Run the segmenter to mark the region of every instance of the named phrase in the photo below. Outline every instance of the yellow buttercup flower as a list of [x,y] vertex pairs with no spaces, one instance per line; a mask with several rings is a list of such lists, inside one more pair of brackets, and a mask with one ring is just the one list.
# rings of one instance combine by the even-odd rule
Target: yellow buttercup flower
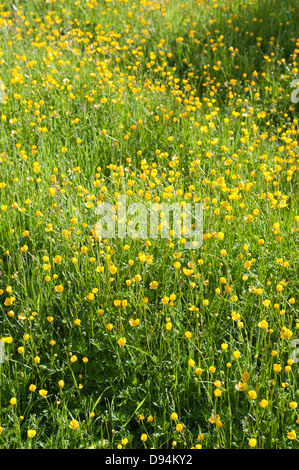
[[74,420],[71,420],[69,424],[69,428],[73,430],[77,430],[79,427],[79,423],[76,419],[72,419]]
[[288,328],[284,326],[281,330],[280,336],[284,339],[288,339],[293,335],[292,331],[288,329]]
[[126,338],[122,337],[123,338],[119,338],[118,343],[118,345],[122,347],[123,346],[126,344]]
[[296,437],[296,433],[295,430],[293,430],[289,432],[288,433],[287,435],[288,439],[292,440],[296,439],[297,435]]
[[266,408],[268,405],[268,401],[264,399],[262,399],[259,405],[260,405],[261,408]]
[[254,446],[255,448],[257,444],[257,440],[255,438],[251,438],[248,443],[249,446],[253,448]]
[[58,285],[54,287],[56,288],[55,289],[57,293],[62,293],[64,289],[62,285]]

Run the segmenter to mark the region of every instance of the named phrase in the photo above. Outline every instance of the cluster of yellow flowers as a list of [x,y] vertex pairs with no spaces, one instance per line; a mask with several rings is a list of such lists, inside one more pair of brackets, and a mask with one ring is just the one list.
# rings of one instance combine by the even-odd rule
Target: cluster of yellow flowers
[[[278,34],[274,37],[263,13],[257,16],[256,1],[235,2],[198,0],[181,4],[179,0],[104,1],[48,0],[41,10],[31,1],[15,6],[0,5],[0,77],[4,85],[0,116],[0,136],[3,143],[0,155],[0,325],[5,354],[3,369],[12,382],[3,392],[0,435],[9,441],[12,421],[25,429],[31,446],[44,435],[38,425],[48,413],[50,426],[57,419],[58,426],[73,439],[92,439],[99,419],[101,431],[118,450],[130,445],[136,437],[142,446],[159,446],[158,435],[171,447],[186,446],[196,448],[222,446],[231,441],[233,425],[246,436],[249,448],[260,446],[259,426],[263,427],[263,417],[278,422],[284,436],[277,439],[297,442],[295,427],[299,422],[293,339],[298,337],[299,324],[298,301],[298,121],[295,104],[281,84],[274,83],[274,75],[286,83],[298,77],[299,38],[289,37],[286,57]],[[107,202],[114,210],[107,224],[121,223],[123,204],[135,203],[141,209],[150,206],[159,216],[156,239],[148,232],[140,238],[132,213],[128,215],[127,226],[136,236],[97,237],[97,210]],[[190,232],[186,214],[181,214],[180,237],[163,204],[185,207],[202,203],[203,217],[202,245],[187,249]],[[270,21],[289,27],[295,10],[290,3],[282,21],[277,10],[269,12]],[[106,392],[113,416],[120,416],[118,431],[113,428],[98,390]],[[137,431],[123,410],[127,405],[134,415],[141,407]],[[235,14],[235,4],[249,16]],[[159,237],[169,227],[168,238]],[[271,446],[269,429],[264,431]],[[197,227],[193,216],[190,227]]]

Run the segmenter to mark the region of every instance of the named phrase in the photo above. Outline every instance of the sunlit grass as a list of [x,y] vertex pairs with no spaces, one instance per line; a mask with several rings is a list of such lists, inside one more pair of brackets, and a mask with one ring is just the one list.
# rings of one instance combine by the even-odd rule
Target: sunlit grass
[[[293,80],[298,78],[297,56],[299,49],[295,1],[230,2],[190,0],[184,4],[177,1],[36,1],[3,1],[0,7],[0,78],[6,87],[0,113],[0,335],[5,343],[5,362],[0,365],[0,448],[298,448],[298,380],[296,352],[299,325],[298,302],[298,104],[291,97]],[[129,237],[99,240],[94,233],[97,206],[106,201],[116,205],[123,194],[129,203],[203,203],[203,245],[195,250],[186,249],[185,238],[134,239]]]

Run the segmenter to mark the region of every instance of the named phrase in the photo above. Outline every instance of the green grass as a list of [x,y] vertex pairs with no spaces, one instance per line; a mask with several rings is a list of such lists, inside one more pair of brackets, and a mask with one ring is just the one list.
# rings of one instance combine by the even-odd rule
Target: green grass
[[[185,5],[176,0],[146,1],[13,1],[0,4],[0,77],[5,87],[0,116],[0,337],[5,339],[5,363],[0,365],[0,448],[195,448],[298,448],[298,366],[294,355],[299,326],[298,297],[298,219],[298,104],[291,101],[291,82],[298,77],[297,1],[188,1]],[[203,204],[203,245],[195,250],[185,249],[185,239],[97,239],[92,229],[97,221],[96,208],[102,201],[117,204],[118,196],[126,194],[128,202],[190,202]],[[72,421],[78,421],[78,429],[69,428]],[[264,330],[259,326],[264,319],[269,325]],[[34,438],[27,435],[29,430],[36,430]],[[275,373],[274,363],[282,367]]]

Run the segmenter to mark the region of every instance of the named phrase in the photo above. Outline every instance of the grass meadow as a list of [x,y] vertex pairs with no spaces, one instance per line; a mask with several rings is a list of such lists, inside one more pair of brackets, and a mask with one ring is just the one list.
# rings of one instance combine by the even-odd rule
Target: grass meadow
[[[0,337],[5,356],[0,366],[0,448],[5,449],[217,449],[298,449],[299,425],[299,334],[299,260],[298,131],[299,71],[298,3],[294,0],[1,0],[0,11]],[[170,225],[169,237],[98,237],[94,229],[97,219],[96,209],[106,202],[118,210],[121,195],[130,203],[153,204],[158,212],[161,203],[203,204],[203,245],[186,249],[189,233],[182,218],[181,236],[177,239]],[[163,212],[157,229],[161,232],[166,223]],[[134,227],[134,220],[129,217],[128,226]]]

